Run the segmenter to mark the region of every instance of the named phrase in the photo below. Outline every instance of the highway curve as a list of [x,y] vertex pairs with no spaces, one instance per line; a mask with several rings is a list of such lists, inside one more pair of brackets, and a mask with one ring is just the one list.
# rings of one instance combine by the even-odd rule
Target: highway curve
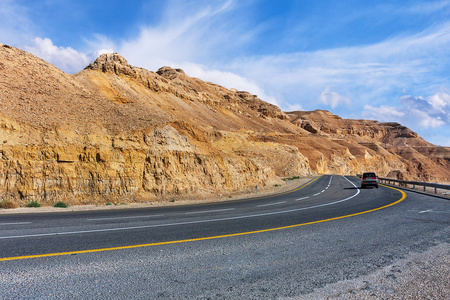
[[407,195],[400,190],[382,186],[378,189],[359,189],[359,180],[353,177],[335,176],[320,177],[290,192],[268,197],[201,205],[124,210],[0,216],[0,294],[8,298],[57,298],[61,296],[96,298],[115,296],[119,298],[173,298],[286,297],[303,295],[327,284],[367,274],[412,251],[424,250],[433,245],[449,241],[448,201],[412,193]]

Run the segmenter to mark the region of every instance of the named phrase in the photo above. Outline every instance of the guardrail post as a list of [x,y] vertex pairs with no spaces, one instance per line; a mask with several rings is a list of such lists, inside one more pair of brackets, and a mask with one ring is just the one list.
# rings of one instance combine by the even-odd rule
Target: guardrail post
[[[403,187],[408,188],[408,186],[412,186],[413,191],[414,189],[415,191],[417,186],[417,190],[420,190],[420,186],[423,186],[423,192],[427,193],[427,187],[434,188],[434,193],[438,195],[438,189],[449,190],[450,190],[450,185],[446,185],[442,184],[432,183],[413,181],[398,180],[394,179],[386,178],[379,178],[379,181],[382,183],[388,184],[392,186],[398,186],[401,188]],[[442,194],[445,195],[450,195],[450,192],[446,192]],[[433,191],[429,191],[430,194]]]

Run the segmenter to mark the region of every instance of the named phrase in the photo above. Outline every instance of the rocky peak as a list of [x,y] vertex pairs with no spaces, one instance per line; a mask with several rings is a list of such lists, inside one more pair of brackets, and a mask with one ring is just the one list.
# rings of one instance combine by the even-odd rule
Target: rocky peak
[[133,67],[129,65],[126,59],[121,55],[117,53],[107,53],[101,55],[92,63],[88,65],[85,69],[95,70],[99,70],[106,73],[114,73],[118,75],[122,74],[129,75],[134,74]]
[[177,77],[181,74],[185,75],[185,72],[181,69],[174,69],[170,67],[166,66],[162,67],[157,71],[157,74],[166,78],[167,79],[171,80]]
[[104,53],[106,54],[102,54],[95,60],[97,61],[105,63],[112,62],[117,62],[123,65],[129,66],[128,65],[128,63],[126,59],[121,55],[117,53]]
[[12,48],[12,47],[6,44],[4,44],[0,43],[0,47],[11,48]]

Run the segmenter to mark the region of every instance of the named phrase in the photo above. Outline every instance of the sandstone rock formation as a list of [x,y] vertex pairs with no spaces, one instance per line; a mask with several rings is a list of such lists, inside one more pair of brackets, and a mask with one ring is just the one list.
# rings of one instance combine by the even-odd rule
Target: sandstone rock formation
[[0,198],[10,198],[22,204],[34,199],[47,205],[62,200],[71,204],[104,202],[114,198],[121,202],[140,201],[154,198],[167,199],[179,195],[196,197],[250,190],[258,186],[271,186],[281,182],[280,177],[301,176],[313,173],[355,174],[370,169],[385,175],[389,174],[410,179],[449,181],[450,149],[429,144],[408,129],[397,124],[358,120],[344,120],[325,111],[283,113],[280,109],[246,92],[232,90],[188,76],[182,70],[165,67],[155,72],[132,66],[119,54],[105,54],[77,74],[69,75],[40,59],[19,49],[0,44]]
[[[376,121],[343,119],[326,111],[317,110],[312,112],[295,112],[289,113],[292,123],[311,132],[314,138],[304,143],[320,153],[319,158],[326,162],[326,169],[312,168],[319,172],[346,173],[361,173],[365,170],[371,169],[376,171],[381,176],[407,180],[413,180],[446,183],[450,183],[450,148],[436,146],[425,141],[410,129],[397,123],[380,122]],[[308,155],[308,149],[302,150],[299,144],[300,151],[309,158],[313,165],[315,160],[314,155]],[[313,139],[319,140],[324,139],[329,140],[318,143],[311,142]]]

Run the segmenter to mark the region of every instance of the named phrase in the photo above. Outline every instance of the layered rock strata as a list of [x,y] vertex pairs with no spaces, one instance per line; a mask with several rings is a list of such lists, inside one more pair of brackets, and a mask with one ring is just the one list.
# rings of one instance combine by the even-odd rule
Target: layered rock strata
[[[76,203],[93,203],[113,199],[123,202],[156,198],[170,199],[179,195],[205,197],[247,190],[280,183],[280,177],[311,173],[307,160],[292,146],[248,141],[246,132],[236,133],[243,128],[251,129],[283,127],[288,117],[279,109],[245,92],[231,91],[219,86],[186,76],[183,71],[164,67],[156,73],[130,66],[122,56],[115,54],[103,55],[78,74],[68,75],[30,54],[3,44],[0,48],[1,63],[0,84],[1,99],[0,122],[0,197],[13,199],[23,204],[32,200],[50,204],[60,200]],[[281,155],[292,168],[272,166],[272,155]]]

